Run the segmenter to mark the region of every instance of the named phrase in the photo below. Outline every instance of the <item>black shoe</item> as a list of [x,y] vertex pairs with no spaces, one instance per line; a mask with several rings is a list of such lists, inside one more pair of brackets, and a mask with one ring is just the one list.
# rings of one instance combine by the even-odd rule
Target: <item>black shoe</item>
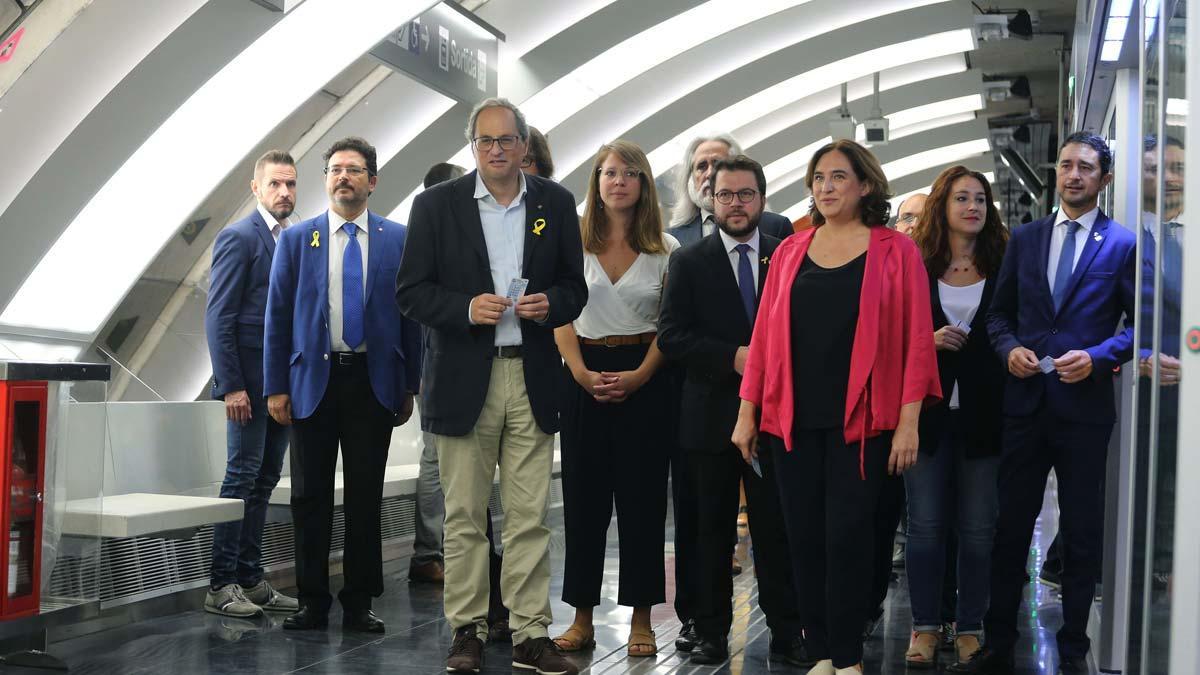
[[1055,591],[1062,591],[1062,582],[1061,573],[1045,567],[1044,566],[1038,577],[1039,582]]
[[718,664],[727,660],[729,656],[727,641],[724,639],[717,640],[704,637],[701,637],[690,654],[690,662],[696,664]]
[[694,621],[690,619],[686,619],[682,625],[678,636],[675,642],[676,650],[684,652],[691,652],[699,642],[700,638],[697,634]]
[[476,627],[472,624],[456,629],[454,640],[449,650],[445,671],[453,673],[478,673],[482,667],[483,659],[483,642],[476,636]]
[[308,607],[301,607],[297,612],[285,618],[283,622],[283,628],[289,630],[322,630],[328,628],[328,617],[326,612],[319,612],[312,608]]
[[534,671],[539,675],[578,675],[578,667],[563,655],[555,643],[548,637],[528,638],[519,644],[513,646],[512,653],[512,667],[520,669]]
[[770,657],[782,660],[791,665],[799,667],[812,667],[817,661],[809,657],[803,638],[799,635],[783,637],[785,636],[776,637],[772,632],[769,648]]
[[385,623],[380,619],[370,610],[364,610],[348,611],[344,613],[343,624],[343,629],[352,631],[361,632],[376,633],[381,634],[385,632]]
[[1059,673],[1066,675],[1086,674],[1090,672],[1087,661],[1085,657],[1060,657],[1059,668]]
[[1001,652],[984,647],[973,654],[966,663],[953,663],[946,668],[946,672],[957,673],[968,673],[974,675],[1013,675],[1014,669],[1014,661],[1012,652]]
[[511,643],[513,631],[510,626],[507,619],[500,619],[489,623],[488,638],[488,642],[506,642]]

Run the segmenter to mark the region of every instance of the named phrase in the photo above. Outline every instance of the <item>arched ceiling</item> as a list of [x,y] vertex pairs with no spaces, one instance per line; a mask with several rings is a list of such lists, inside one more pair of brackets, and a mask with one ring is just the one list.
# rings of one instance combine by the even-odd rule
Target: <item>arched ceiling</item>
[[[201,324],[206,295],[209,248],[217,231],[254,207],[247,190],[253,158],[269,147],[289,148],[297,158],[300,183],[297,216],[308,217],[324,208],[320,153],[337,137],[360,134],[378,145],[381,171],[370,209],[403,221],[426,167],[453,157],[465,165],[463,128],[469,108],[364,55],[371,44],[433,3],[428,0],[362,0],[359,14],[340,12],[342,0],[306,0],[285,16],[247,0],[174,0],[129,11],[125,3],[94,3],[85,8],[0,99],[0,143],[26,149],[0,180],[0,228],[13,235],[0,260],[0,332],[77,352],[101,347],[147,383],[119,381],[115,393],[127,398],[192,398],[200,394],[209,371]],[[622,136],[643,145],[659,175],[674,169],[686,140],[700,131],[732,131],[768,171],[772,208],[791,214],[804,206],[803,171],[810,149],[827,138],[842,83],[848,83],[850,111],[861,121],[871,110],[871,74],[881,72],[880,110],[892,120],[893,142],[875,147],[897,194],[925,187],[942,167],[959,160],[980,171],[992,169],[986,103],[980,96],[986,70],[974,67],[973,8],[961,0],[754,0],[490,0],[473,4],[476,15],[502,32],[499,92],[522,105],[531,123],[548,133],[561,182],[582,198],[591,156],[600,143]],[[120,49],[95,55],[85,48],[120,25],[127,43]]]

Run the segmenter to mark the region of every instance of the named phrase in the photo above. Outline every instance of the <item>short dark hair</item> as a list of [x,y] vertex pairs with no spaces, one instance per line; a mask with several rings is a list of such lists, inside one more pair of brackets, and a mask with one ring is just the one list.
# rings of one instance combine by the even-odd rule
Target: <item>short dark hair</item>
[[553,177],[554,167],[549,145],[547,140],[541,131],[530,125],[529,134],[528,154],[537,170],[539,176],[548,179]]
[[427,189],[443,182],[461,177],[466,174],[466,169],[458,165],[446,162],[442,162],[431,167],[426,174],[423,180],[423,187]]
[[287,152],[282,150],[274,149],[266,152],[255,162],[254,169],[254,177],[259,177],[267,164],[274,164],[285,165],[294,167],[295,163],[294,158]]
[[717,176],[722,171],[751,171],[755,176],[757,186],[765,205],[767,183],[762,165],[744,154],[740,154],[733,157],[715,160],[709,180],[710,193],[715,195]]
[[1102,176],[1111,173],[1113,156],[1110,148],[1106,141],[1098,135],[1083,131],[1078,131],[1069,135],[1059,147],[1059,156],[1063,148],[1070,144],[1081,144],[1092,148],[1098,153],[1101,172]]
[[377,156],[375,147],[361,137],[351,136],[336,141],[323,155],[323,161],[327,164],[331,157],[338,152],[345,151],[353,151],[358,153],[364,158],[369,176],[377,176]]
[[[1158,145],[1158,137],[1154,134],[1145,135],[1143,147],[1144,151],[1149,151],[1155,149]],[[1174,146],[1182,149],[1186,149],[1181,139],[1171,135],[1166,135],[1164,137],[1166,146]]]

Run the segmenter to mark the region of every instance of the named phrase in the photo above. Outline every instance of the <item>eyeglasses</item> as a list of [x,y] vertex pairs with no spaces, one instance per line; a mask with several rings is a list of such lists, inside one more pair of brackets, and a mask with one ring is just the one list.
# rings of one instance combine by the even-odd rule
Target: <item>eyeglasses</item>
[[[532,156],[527,154],[520,162],[520,168],[528,168],[534,165],[535,161]],[[501,147],[503,148],[503,144]]]
[[343,173],[350,176],[355,177],[368,173],[368,169],[362,167],[350,166],[346,167],[336,166],[332,166],[324,168],[324,173],[327,175],[337,176]]
[[620,176],[627,180],[632,181],[638,179],[642,172],[640,170],[632,168],[628,168],[620,172],[614,169],[601,169],[597,171],[601,177],[611,181]]
[[483,136],[473,139],[472,143],[476,150],[480,152],[487,152],[491,150],[494,144],[498,143],[501,150],[506,151],[512,150],[520,139],[520,137],[515,135],[507,135],[498,137]]
[[750,203],[760,193],[756,190],[747,188],[736,192],[726,190],[722,190],[715,193],[714,197],[719,203],[727,205],[733,203],[735,194],[738,201],[743,204]]
[[899,216],[898,221],[908,224],[912,223],[916,221],[918,216],[915,214],[910,213]]

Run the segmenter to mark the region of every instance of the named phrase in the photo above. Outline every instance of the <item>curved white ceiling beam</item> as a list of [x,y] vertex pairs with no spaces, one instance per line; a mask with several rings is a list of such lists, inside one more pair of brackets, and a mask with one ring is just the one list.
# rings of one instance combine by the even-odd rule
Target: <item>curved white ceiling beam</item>
[[[396,26],[411,19],[431,4],[428,0],[364,0],[348,15],[341,0],[307,0],[239,55],[190,98],[137,151],[89,203],[41,261],[0,317],[1,324],[74,334],[94,335],[111,311],[187,215],[227,173],[230,167],[301,103]],[[290,69],[271,71],[276,97],[261,97],[263,65],[284,52],[291,56]],[[72,284],[69,293],[63,288],[83,269],[95,269],[95,261],[123,259],[127,264],[106,266],[103,274],[90,276],[87,284]],[[297,49],[296,45],[315,45],[330,33],[339,35],[339,45],[358,45],[361,49]],[[172,190],[147,190],[148,180],[169,171]],[[130,218],[129,208],[136,204],[140,213],[154,214],[153,218]],[[247,115],[244,102],[253,101],[254,115]]]
[[[565,30],[591,15],[612,4],[617,0],[571,0],[567,3],[560,0],[522,0],[520,7],[502,7],[494,0],[477,9],[478,16],[497,26],[506,36],[501,63],[510,67],[518,60],[553,36]],[[511,27],[504,26],[506,17],[519,24]]]

